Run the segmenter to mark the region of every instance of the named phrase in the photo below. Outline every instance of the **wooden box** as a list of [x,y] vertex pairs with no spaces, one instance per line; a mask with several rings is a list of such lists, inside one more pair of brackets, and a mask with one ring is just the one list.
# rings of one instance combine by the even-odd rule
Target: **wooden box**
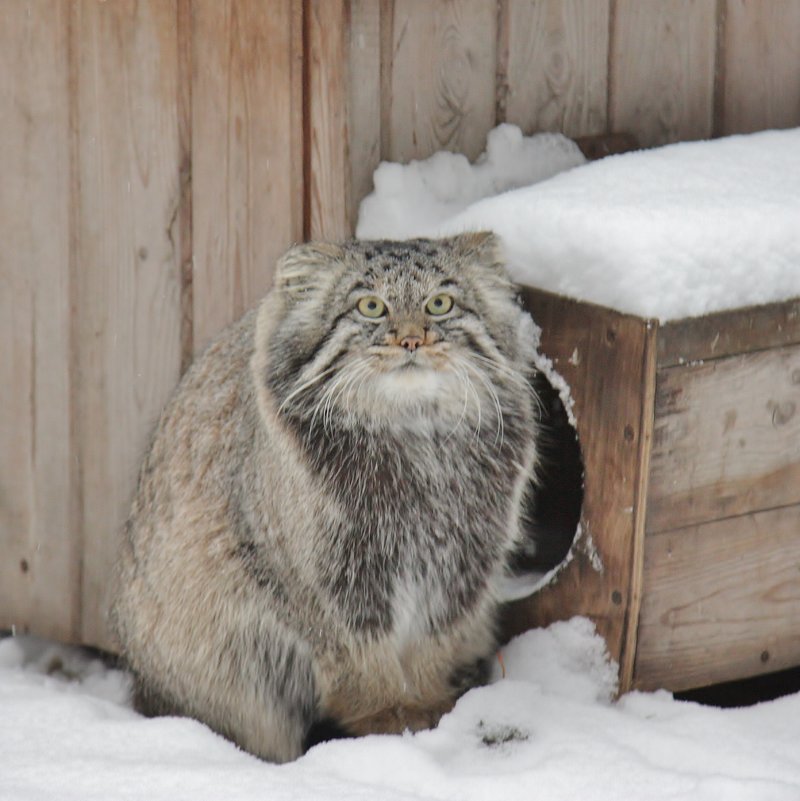
[[800,304],[800,299],[662,324],[531,289],[524,293],[529,310],[542,329],[542,351],[570,386],[584,466],[584,497],[579,531],[570,559],[544,589],[510,607],[509,624],[512,633],[582,613],[595,621],[620,669],[620,691],[661,687],[677,690],[755,675],[800,664]]

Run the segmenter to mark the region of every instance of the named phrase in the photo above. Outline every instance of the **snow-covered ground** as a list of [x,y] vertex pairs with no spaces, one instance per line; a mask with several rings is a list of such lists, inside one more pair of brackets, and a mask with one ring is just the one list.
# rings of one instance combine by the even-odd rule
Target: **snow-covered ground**
[[587,801],[681,799],[688,801],[797,801],[800,797],[800,694],[740,710],[721,710],[673,700],[669,693],[632,693],[612,702],[616,670],[607,660],[603,642],[585,619],[575,619],[518,637],[504,650],[505,679],[497,667],[494,684],[468,692],[434,730],[402,736],[378,736],[320,744],[295,763],[278,767],[258,761],[193,720],[172,718],[144,719],[128,707],[128,677],[75,651],[24,638],[0,640],[0,798],[4,801],[80,801],[136,799],[146,801],[259,800],[408,801],[412,799]]
[[[462,156],[440,153],[428,160],[407,165],[382,164],[375,173],[375,192],[362,203],[357,233],[360,238],[402,238],[491,229],[502,236],[512,277],[523,283],[644,316],[667,320],[800,296],[800,129],[767,132],[637,151],[586,164],[569,149],[575,145],[557,134],[540,134],[524,140],[518,128],[504,124],[490,134],[488,151],[471,168]],[[508,167],[506,153],[526,152],[517,177]],[[538,157],[564,171],[554,177],[531,163]],[[485,188],[475,203],[474,182]],[[514,189],[524,181],[533,185]]]

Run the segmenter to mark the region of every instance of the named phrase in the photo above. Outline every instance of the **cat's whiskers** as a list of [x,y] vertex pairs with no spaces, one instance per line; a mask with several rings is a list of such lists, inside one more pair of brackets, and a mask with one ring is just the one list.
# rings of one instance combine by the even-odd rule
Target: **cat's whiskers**
[[493,385],[484,372],[475,365],[470,363],[468,359],[462,359],[463,364],[467,370],[472,372],[477,376],[484,386],[488,395],[494,406],[497,420],[495,440],[495,444],[499,443],[499,447],[502,448],[504,441],[504,418],[499,397]]
[[370,360],[364,359],[364,368],[360,373],[358,377],[358,382],[353,389],[354,394],[361,395],[365,384],[367,389],[366,398],[368,408],[373,408],[375,401],[374,395],[375,391],[375,384],[373,380],[367,383],[369,378],[374,378],[374,365],[370,363]]
[[453,361],[451,363],[454,369],[454,373],[459,379],[464,388],[464,402],[461,414],[455,424],[448,433],[445,438],[444,443],[448,442],[458,429],[465,418],[468,406],[469,398],[469,380],[465,369]]
[[313,412],[311,416],[310,427],[313,429],[316,423],[317,416],[321,414],[323,421],[323,429],[326,425],[325,418],[325,408],[331,394],[341,383],[349,377],[349,370],[346,368],[340,370],[339,374],[328,384],[313,406]]
[[[334,410],[337,406],[345,411],[348,423],[351,424],[355,417],[354,411],[352,407],[352,398],[360,392],[360,386],[363,381],[370,373],[370,366],[367,360],[362,358],[357,361],[348,371],[349,375],[339,388],[332,396],[328,405],[329,415],[333,414]],[[346,404],[340,403],[347,398]]]
[[353,379],[354,367],[348,366],[327,386],[322,398],[320,407],[323,430],[327,431],[333,428],[333,419],[335,408],[335,399]]
[[535,405],[540,415],[545,411],[541,400],[537,392],[529,382],[513,368],[503,363],[501,363],[477,353],[471,352],[468,357],[484,364],[496,371],[504,378],[519,388],[525,390]]
[[335,365],[328,368],[312,378],[307,380],[289,394],[278,407],[277,414],[280,415],[289,404],[292,401],[303,392],[309,389],[336,369]]
[[347,379],[342,383],[338,390],[332,393],[328,406],[329,422],[332,422],[332,417],[337,407],[346,414],[347,424],[352,424],[356,417],[353,398],[361,393],[361,387],[366,380],[373,372],[370,360],[362,357],[350,366]]
[[469,371],[465,369],[464,372],[464,377],[469,388],[475,400],[477,415],[477,421],[475,431],[475,439],[478,440],[482,429],[482,405],[480,396],[469,376]]

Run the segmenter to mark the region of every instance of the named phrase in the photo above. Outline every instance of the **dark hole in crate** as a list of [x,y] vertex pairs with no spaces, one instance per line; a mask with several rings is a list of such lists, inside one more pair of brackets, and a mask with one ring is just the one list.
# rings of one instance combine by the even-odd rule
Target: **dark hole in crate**
[[681,692],[673,694],[677,700],[690,701],[709,706],[727,708],[749,706],[800,692],[800,666],[781,671],[744,679],[727,682]]
[[515,573],[545,573],[560,564],[565,558],[575,538],[583,501],[583,463],[576,430],[571,423],[558,392],[540,372],[533,383],[540,402],[540,426],[538,482],[531,493],[525,517],[525,525],[528,536],[524,546],[514,557],[511,567]]

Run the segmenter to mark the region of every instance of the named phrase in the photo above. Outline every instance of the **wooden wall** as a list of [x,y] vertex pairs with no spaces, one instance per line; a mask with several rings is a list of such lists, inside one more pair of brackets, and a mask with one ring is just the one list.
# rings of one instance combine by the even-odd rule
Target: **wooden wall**
[[379,159],[408,160],[445,148],[476,157],[495,123],[512,121],[528,132],[557,129],[573,137],[622,130],[633,132],[644,145],[800,124],[800,4],[791,0],[4,0],[0,22],[0,472],[0,626],[101,645],[109,644],[104,614],[116,536],[132,491],[136,466],[158,413],[192,355],[269,288],[275,258],[290,243],[307,237],[346,237]]
[[269,288],[274,260],[290,243],[303,238],[302,8],[289,0],[264,3],[229,0],[5,0],[0,18],[0,85],[2,92],[0,167],[3,177],[0,211],[0,325],[4,337],[0,369],[0,627],[30,628],[44,635],[107,646],[105,608],[116,536],[129,504],[137,466],[151,428],[190,357]]

